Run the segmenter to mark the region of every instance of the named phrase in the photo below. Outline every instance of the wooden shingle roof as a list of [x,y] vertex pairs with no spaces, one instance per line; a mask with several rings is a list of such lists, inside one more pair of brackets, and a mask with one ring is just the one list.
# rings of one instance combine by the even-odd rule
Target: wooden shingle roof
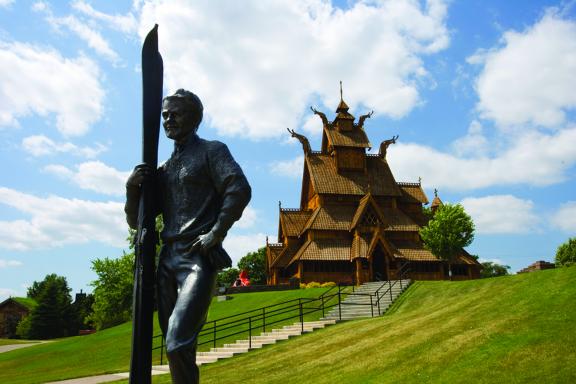
[[409,183],[399,182],[398,185],[402,192],[402,200],[412,203],[428,204],[428,199],[426,195],[421,187],[420,183]]
[[278,244],[267,243],[267,248],[269,252],[269,257],[268,262],[270,266],[274,265],[280,255],[284,249],[284,248],[283,244],[278,243]]
[[275,267],[284,268],[290,264],[294,256],[298,251],[300,247],[300,244],[292,244],[285,247],[282,251],[270,266],[271,267]]
[[353,260],[359,257],[368,258],[368,253],[369,247],[372,240],[372,233],[363,233],[358,236],[355,236],[352,242],[350,258]]
[[439,258],[426,249],[421,244],[414,242],[399,242],[397,241],[393,243],[396,248],[400,253],[400,257],[404,258],[411,261],[439,261]]
[[369,191],[360,201],[357,209],[354,214],[352,221],[350,225],[349,230],[351,230],[357,226],[360,221],[362,217],[368,209],[372,208],[374,212],[382,223],[384,222],[383,212],[381,211],[379,206],[374,200],[371,193]]
[[337,230],[348,231],[354,214],[355,208],[354,206],[342,206],[328,205],[326,206],[318,207],[310,217],[306,224],[303,228],[301,234],[309,229],[322,230]]
[[378,196],[401,196],[402,192],[396,183],[388,165],[384,158],[377,156],[366,156],[367,173],[351,171],[338,173],[330,155],[317,153],[313,153],[305,158],[306,163],[314,189],[317,193],[322,194],[365,195],[369,185],[373,195]]
[[302,231],[304,227],[310,218],[312,214],[312,210],[300,210],[280,209],[280,221],[284,235],[291,237],[298,236]]
[[328,141],[329,145],[333,147],[346,147],[367,148],[371,148],[371,145],[367,136],[365,132],[362,128],[358,127],[350,131],[339,131],[335,128],[333,124],[328,125],[323,127],[326,134]]
[[313,239],[315,240],[310,240],[303,244],[299,251],[294,256],[290,262],[290,264],[298,260],[319,261],[350,261],[350,253],[351,241],[343,239]]
[[386,225],[385,231],[419,231],[420,227],[407,215],[398,208],[385,207],[381,207]]

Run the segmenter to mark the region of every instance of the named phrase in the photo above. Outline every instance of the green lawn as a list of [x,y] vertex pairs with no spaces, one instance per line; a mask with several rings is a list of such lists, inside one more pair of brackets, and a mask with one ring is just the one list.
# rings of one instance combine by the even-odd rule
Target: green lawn
[[[202,384],[240,382],[253,384],[274,383],[570,383],[576,382],[576,267],[511,276],[463,282],[416,282],[395,304],[390,312],[383,317],[343,323],[227,360],[201,367]],[[0,355],[0,383],[30,383],[128,370],[130,325],[123,325],[91,336],[71,338],[45,345],[31,347]],[[230,301],[213,304],[211,316],[227,314],[226,305],[237,311],[257,302],[261,305],[271,303],[265,295],[260,296],[241,295]],[[169,375],[154,377],[153,383],[170,383]],[[308,290],[299,293],[314,293]]]
[[[500,383],[576,383],[576,267],[511,276],[464,282],[416,282],[389,314],[380,318],[344,323],[250,353],[202,367],[202,384],[240,382],[253,384],[274,383]],[[154,383],[170,383],[169,375],[154,377]]]
[[[129,367],[131,331],[131,324],[127,323],[89,335],[66,338],[49,343],[17,350],[0,354],[0,383],[23,384],[39,383],[100,374],[127,371]],[[301,297],[317,297],[328,289],[325,288],[315,289],[253,293],[232,295],[233,299],[221,302],[214,300],[209,312],[208,320],[216,319],[257,308]],[[160,333],[155,315],[154,334]],[[159,363],[159,351],[155,351],[154,364]]]

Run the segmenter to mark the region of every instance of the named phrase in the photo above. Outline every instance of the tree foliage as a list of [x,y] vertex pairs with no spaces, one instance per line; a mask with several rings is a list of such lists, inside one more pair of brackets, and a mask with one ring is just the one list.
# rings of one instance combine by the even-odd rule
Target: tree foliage
[[92,260],[92,270],[96,272],[98,279],[90,283],[94,288],[94,302],[92,306],[93,312],[89,317],[97,329],[107,328],[121,323],[130,320],[132,303],[134,253],[124,253],[120,258],[114,259],[107,258]]
[[424,242],[426,248],[442,259],[447,261],[451,269],[451,264],[461,252],[463,248],[471,244],[474,238],[474,224],[471,218],[460,204],[443,204],[438,208],[433,217],[426,226],[420,230],[420,234]]
[[75,314],[72,307],[72,300],[70,294],[71,289],[69,288],[65,277],[54,274],[46,275],[44,280],[40,282],[34,282],[28,291],[28,295],[36,300],[37,304],[28,317],[27,323],[20,327],[18,331],[19,335],[24,338],[41,339],[47,339],[67,336],[74,334],[74,329]]
[[569,240],[558,247],[555,258],[556,265],[561,266],[568,266],[576,264],[576,238],[569,238]]
[[265,260],[266,254],[266,248],[262,247],[255,252],[251,252],[246,255],[239,260],[238,265],[238,270],[246,270],[251,284],[256,285],[262,285],[266,284],[266,264]]
[[509,273],[510,266],[506,265],[502,265],[497,263],[491,262],[482,262],[481,278],[485,278],[501,276],[508,275]]
[[217,285],[219,286],[230,287],[238,277],[240,271],[236,268],[233,267],[226,269],[219,272],[217,276]]

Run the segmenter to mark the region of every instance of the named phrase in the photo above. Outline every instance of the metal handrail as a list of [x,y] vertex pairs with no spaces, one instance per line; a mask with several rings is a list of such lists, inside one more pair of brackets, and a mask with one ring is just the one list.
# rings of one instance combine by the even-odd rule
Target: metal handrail
[[[341,284],[330,288],[316,298],[301,298],[289,300],[209,321],[204,326],[198,336],[198,346],[211,343],[215,348],[219,341],[241,334],[248,334],[248,346],[252,348],[253,331],[261,329],[263,333],[272,326],[298,317],[302,333],[304,329],[304,319],[306,315],[321,311],[323,318],[327,309],[333,308],[338,304],[338,318],[342,320],[342,305],[371,305],[371,316],[374,317],[374,307],[378,307],[378,315],[380,315],[380,300],[388,293],[392,294],[392,289],[398,281],[392,282],[386,281],[373,293],[364,293],[356,292],[352,284],[352,292],[344,292],[350,286]],[[347,303],[343,301],[343,294],[358,296],[370,296],[370,303]],[[154,338],[161,337],[161,345],[152,349],[161,349],[160,356],[160,363],[163,363],[163,351],[165,344],[161,334],[154,336]],[[409,270],[404,268],[408,265],[408,261],[399,269],[400,275],[400,284],[402,288],[402,281]],[[388,284],[388,289],[382,293],[379,292]],[[204,342],[199,340],[208,337]]]
[[[303,322],[305,316],[312,313],[322,311],[323,317],[326,310],[338,304],[329,302],[341,293],[329,293],[336,287],[332,287],[316,298],[299,298],[286,301],[224,317],[206,322],[199,334],[198,339],[204,336],[211,335],[206,341],[199,342],[198,345],[202,345],[212,343],[215,348],[218,341],[237,335],[248,333],[249,339],[249,348],[251,348],[252,340],[252,331],[259,328],[264,332],[273,325],[295,318],[299,319],[303,331],[304,327]],[[161,338],[161,345],[152,349],[161,349],[161,354],[160,359],[162,364],[163,356],[164,340]],[[319,302],[319,306],[312,306],[314,302]],[[162,337],[159,333],[154,338]]]

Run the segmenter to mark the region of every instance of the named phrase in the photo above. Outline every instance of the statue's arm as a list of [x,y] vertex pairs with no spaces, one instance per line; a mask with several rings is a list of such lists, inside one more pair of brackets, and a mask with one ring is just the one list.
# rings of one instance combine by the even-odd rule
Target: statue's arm
[[[156,180],[156,172],[151,170],[148,166],[142,164],[137,166],[136,166],[126,182],[126,201],[124,209],[128,225],[133,229],[137,229],[138,223],[138,214],[141,186],[142,182],[147,179],[154,182],[155,201],[158,201],[159,192]],[[159,214],[159,204],[155,205],[156,214]]]
[[218,239],[223,239],[235,221],[239,220],[245,208],[248,204],[251,198],[251,188],[242,170],[229,151],[225,144],[219,143],[209,152],[209,161],[210,171],[215,187],[222,199],[222,205],[217,219],[211,231]]

